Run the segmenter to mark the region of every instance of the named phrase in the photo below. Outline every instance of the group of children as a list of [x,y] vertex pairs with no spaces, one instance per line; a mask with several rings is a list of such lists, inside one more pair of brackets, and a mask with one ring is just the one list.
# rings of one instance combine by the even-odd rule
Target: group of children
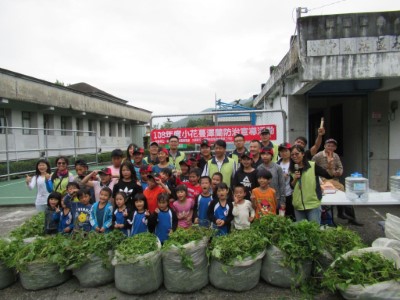
[[[211,177],[207,176],[201,176],[201,171],[195,164],[183,173],[174,174],[170,168],[161,168],[158,174],[154,173],[151,165],[142,165],[138,170],[130,160],[112,159],[113,165],[98,171],[88,172],[88,166],[82,160],[78,160],[75,166],[77,174],[74,181],[68,183],[64,194],[53,191],[48,195],[45,213],[45,233],[50,234],[60,233],[67,234],[77,230],[92,231],[105,234],[111,230],[119,230],[128,236],[149,231],[155,233],[162,243],[168,238],[169,234],[178,227],[188,228],[194,224],[204,227],[213,227],[220,236],[229,233],[232,228],[239,230],[248,229],[253,220],[265,214],[275,213],[277,205],[275,191],[268,186],[272,176],[267,170],[257,173],[258,187],[250,191],[252,196],[248,199],[249,192],[247,187],[239,183],[231,189],[223,182],[222,174],[218,172]],[[140,172],[140,180],[138,180],[137,172]]]

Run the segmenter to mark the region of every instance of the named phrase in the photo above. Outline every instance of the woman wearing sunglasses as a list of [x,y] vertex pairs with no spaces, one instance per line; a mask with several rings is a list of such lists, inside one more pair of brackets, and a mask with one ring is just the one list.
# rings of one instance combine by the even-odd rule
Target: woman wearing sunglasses
[[59,192],[64,197],[67,192],[67,184],[74,181],[74,177],[73,174],[68,171],[68,167],[69,163],[68,158],[63,156],[58,156],[60,157],[57,157],[55,162],[56,164],[56,168],[52,174],[51,175],[50,179],[46,181],[46,186],[48,191],[51,192]]

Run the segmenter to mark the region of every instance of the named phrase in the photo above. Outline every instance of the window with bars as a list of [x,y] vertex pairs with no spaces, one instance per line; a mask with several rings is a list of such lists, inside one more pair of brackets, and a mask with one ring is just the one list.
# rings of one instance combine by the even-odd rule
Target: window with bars
[[105,123],[104,121],[100,121],[100,136],[105,136]]
[[5,128],[1,128],[2,127],[3,127],[7,126],[7,122],[5,109],[0,109],[0,129],[0,134],[5,134],[5,130],[6,130]]
[[122,137],[122,124],[120,123],[118,123],[118,137]]
[[22,114],[22,126],[23,128],[27,128],[22,130],[22,134],[26,135],[30,135],[31,133],[31,129],[28,129],[31,128],[31,114],[32,113],[23,111]]
[[130,137],[130,131],[131,127],[130,129],[130,124],[125,124],[125,137]]
[[54,131],[48,129],[54,129],[54,116],[49,114],[44,114],[43,117],[43,122],[44,134],[47,135],[53,135],[54,133]]
[[60,125],[61,131],[61,135],[65,136],[66,135],[67,123],[66,117],[62,116],[61,117],[61,127]]
[[95,136],[95,133],[93,133],[97,130],[96,127],[96,121],[94,120],[88,120],[88,130],[90,131],[89,136]]

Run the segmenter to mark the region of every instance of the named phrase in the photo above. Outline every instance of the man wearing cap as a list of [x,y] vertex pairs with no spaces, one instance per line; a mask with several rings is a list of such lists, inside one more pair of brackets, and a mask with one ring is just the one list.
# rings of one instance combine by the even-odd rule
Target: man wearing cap
[[285,180],[283,172],[281,167],[277,164],[271,161],[274,155],[274,149],[267,147],[263,147],[261,150],[261,156],[263,163],[259,166],[258,166],[257,170],[268,170],[272,174],[272,178],[270,183],[270,187],[274,188],[276,193],[276,197],[281,207],[285,207],[286,202],[285,193]]
[[139,181],[141,180],[141,176],[140,172],[141,166],[145,165],[146,163],[143,158],[144,153],[144,149],[140,147],[135,146],[133,149],[133,161],[134,169],[136,173],[136,176]]
[[273,149],[273,153],[274,153],[272,160],[272,162],[277,162],[278,154],[278,145],[271,142],[270,139],[270,130],[267,128],[263,128],[260,133],[261,137],[261,143],[263,148],[269,148]]
[[169,137],[169,151],[170,163],[174,165],[175,167],[175,169],[180,170],[180,167],[179,162],[185,159],[185,153],[183,152],[178,151],[179,139],[177,136],[173,135]]
[[[326,140],[324,145],[324,149],[313,156],[312,160],[319,166],[326,170],[335,178],[331,179],[326,179],[321,177],[323,182],[329,181],[335,188],[339,190],[344,191],[344,186],[339,182],[339,178],[343,173],[343,167],[339,156],[335,152],[337,148],[337,141],[331,138]],[[348,219],[351,224],[360,226],[363,225],[356,221],[354,208],[351,206],[337,206],[338,210],[338,217],[344,219]],[[333,173],[329,172],[328,169],[328,158],[330,158],[333,157]]]
[[211,151],[211,145],[207,139],[203,139],[201,142],[200,147],[200,151],[201,157],[198,162],[198,165],[201,170],[204,170],[204,168],[208,161],[213,158]]
[[239,161],[239,159],[245,152],[249,152],[248,151],[245,146],[245,139],[243,135],[241,134],[237,134],[234,136],[234,140],[235,150],[231,153],[230,157],[235,160],[235,161],[238,165]]
[[342,176],[343,171],[343,167],[340,158],[336,152],[335,154],[335,152],[337,148],[337,141],[331,138],[325,141],[324,150],[317,153],[312,159],[315,163],[323,168],[328,171],[328,157],[332,157],[333,156],[334,173],[329,175],[331,175],[336,178],[332,179],[332,180],[339,181],[338,177]]
[[158,143],[154,142],[151,142],[149,148],[149,155],[144,158],[145,163],[148,164],[155,165],[159,163],[158,157],[158,153],[159,147]]
[[223,176],[223,182],[227,184],[229,188],[231,185],[231,181],[235,173],[237,168],[236,163],[233,159],[228,157],[226,154],[226,142],[223,140],[217,140],[215,143],[215,157],[214,157],[208,161],[203,171],[202,176],[207,176],[212,177],[214,173],[220,172]]

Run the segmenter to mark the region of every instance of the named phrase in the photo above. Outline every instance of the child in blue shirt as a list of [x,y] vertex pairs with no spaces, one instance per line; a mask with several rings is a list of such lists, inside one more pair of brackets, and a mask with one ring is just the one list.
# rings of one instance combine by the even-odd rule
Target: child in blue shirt
[[202,176],[200,179],[200,185],[202,189],[202,190],[201,194],[197,196],[195,203],[194,210],[194,216],[193,214],[194,222],[195,224],[199,224],[199,226],[209,228],[210,226],[210,222],[208,219],[208,209],[211,202],[213,200],[211,192],[211,178],[208,176]]
[[132,236],[136,234],[142,233],[148,231],[148,219],[150,215],[149,211],[148,210],[147,200],[145,196],[141,193],[135,195],[134,200],[134,209],[135,209],[133,213],[132,219],[127,221],[132,225],[130,235]]
[[217,235],[227,235],[230,231],[231,223],[233,219],[233,213],[232,215],[233,206],[232,202],[228,201],[229,187],[224,183],[220,183],[217,187],[217,199],[214,199],[210,204],[208,210],[208,218],[211,223],[212,221],[213,228],[217,230]]
[[82,230],[87,232],[91,231],[90,216],[90,212],[92,207],[91,200],[91,192],[88,188],[83,188],[77,192],[77,196],[80,202],[72,202],[72,212],[74,219],[74,230]]
[[127,236],[129,235],[128,210],[126,205],[127,199],[127,195],[123,192],[117,192],[114,199],[115,203],[115,209],[113,215],[113,226],[115,230],[119,230],[125,234]]
[[112,190],[108,187],[104,187],[100,190],[99,201],[93,204],[90,214],[90,222],[93,231],[100,233],[108,233],[112,228],[112,220],[113,210],[112,206],[109,202],[111,198],[112,194]]
[[158,208],[156,208],[155,212],[150,216],[149,221],[149,225],[150,231],[155,233],[159,239],[162,244],[168,239],[171,232],[176,230],[178,224],[178,220],[177,216],[175,212],[169,208],[169,201],[170,195],[166,193],[162,193],[158,195],[157,200]]
[[61,207],[56,207],[55,211],[53,214],[53,218],[54,222],[58,223],[58,233],[69,234],[71,233],[74,227],[73,217],[71,209],[71,200],[67,198],[66,198],[61,201],[61,205],[62,209],[59,208]]

